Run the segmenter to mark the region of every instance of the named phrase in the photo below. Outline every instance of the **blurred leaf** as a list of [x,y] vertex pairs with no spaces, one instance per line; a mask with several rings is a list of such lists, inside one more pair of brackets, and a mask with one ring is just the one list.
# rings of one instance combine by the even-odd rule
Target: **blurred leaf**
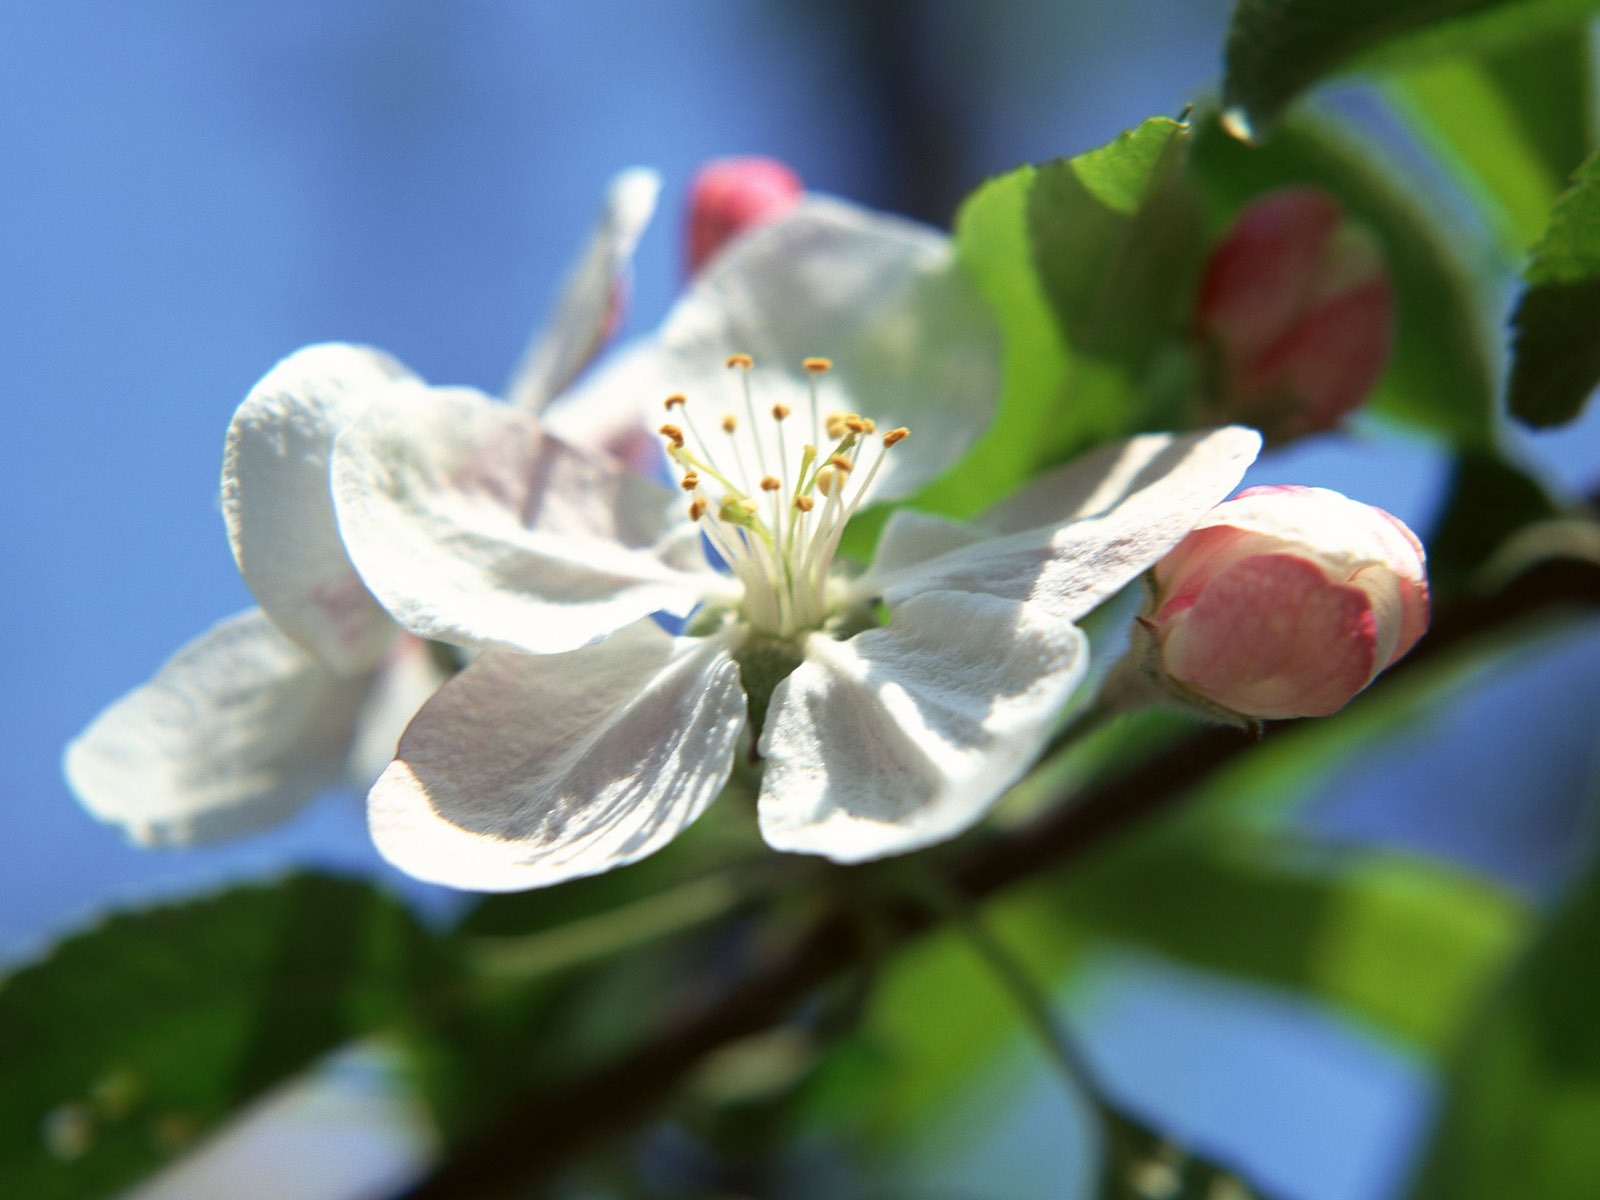
[[1565,423],[1576,418],[1600,377],[1600,251],[1600,155],[1591,156],[1578,171],[1573,186],[1556,202],[1548,227],[1524,275],[1531,286],[1523,296],[1513,320],[1515,333],[1514,358],[1509,389],[1510,412],[1531,426],[1546,427]]
[[1380,853],[1317,855],[1286,841],[1211,838],[1194,830],[1177,830],[1130,844],[1062,879],[1062,911],[1098,935],[1129,941],[1195,966],[1306,993],[1378,1029],[1428,1050],[1441,1050],[1459,1031],[1460,1022],[1523,928],[1521,907],[1501,890],[1458,871],[1419,859]]
[[[919,940],[878,965],[861,981],[867,1006],[859,1029],[833,1047],[810,1095],[811,1107],[830,1130],[848,1129],[850,1135],[881,1151],[912,1135],[927,1120],[973,1098],[1002,1050],[1030,1036],[1015,1000],[961,933],[947,928]],[[982,908],[982,919],[994,938],[1006,946],[1030,976],[1048,986],[1057,982],[1087,945],[1079,929],[1062,918],[1050,887],[1035,881],[1013,890]],[[1005,1089],[988,1080],[998,1099]]]
[[429,970],[429,940],[402,904],[361,882],[298,874],[274,884],[235,888],[216,896],[117,916],[58,945],[45,960],[11,974],[0,990],[0,1194],[39,1200],[86,1200],[115,1193],[157,1168],[243,1104],[347,1042],[389,1027],[406,1011],[417,978]]
[[1181,338],[1200,256],[1198,211],[1182,187],[1182,164],[1188,140],[1187,125],[1157,117],[1095,150],[991,179],[969,196],[956,217],[955,238],[961,261],[996,313],[1004,334],[1004,389],[995,423],[960,465],[917,497],[917,506],[965,517],[1005,495],[1033,474],[1099,441],[1143,429],[1158,419],[1150,410],[1150,376],[1162,367],[1162,350]]
[[1466,176],[1472,188],[1487,200],[1511,248],[1520,253],[1532,245],[1544,230],[1553,204],[1592,147],[1590,62],[1587,32],[1577,28],[1522,43],[1476,58],[1443,59],[1397,73],[1388,80],[1389,90],[1447,160]]
[[1492,446],[1495,408],[1494,389],[1476,293],[1447,242],[1436,216],[1403,194],[1382,169],[1324,127],[1303,121],[1287,122],[1268,145],[1253,149],[1228,136],[1213,119],[1198,124],[1192,162],[1219,225],[1259,193],[1291,184],[1315,184],[1333,193],[1350,215],[1367,224],[1382,241],[1396,288],[1398,326],[1394,357],[1369,406],[1388,418],[1438,434],[1463,447]]
[[[649,1037],[734,961],[745,940],[783,930],[786,896],[806,897],[806,863],[761,853],[752,861],[748,812],[735,819],[732,805],[722,805],[662,852],[620,870],[531,892],[487,896],[478,901],[443,943],[469,986],[458,990],[450,1005],[438,1005],[406,1030],[415,1080],[447,1141],[472,1133],[497,1114],[509,1096],[550,1087],[608,1064]],[[742,920],[758,904],[767,918],[759,924]]]
[[1600,972],[1600,870],[1592,870],[1551,918],[1500,994],[1462,1042],[1444,1090],[1445,1103],[1411,1200],[1565,1200],[1600,1195]]
[[1578,23],[1597,7],[1596,0],[1240,0],[1235,9],[1225,51],[1224,108],[1241,134],[1263,139],[1295,97],[1328,75],[1344,70],[1415,64],[1427,58],[1452,54],[1473,55]]
[[1446,492],[1440,520],[1427,540],[1429,586],[1435,595],[1452,595],[1473,585],[1485,563],[1514,533],[1530,524],[1554,516],[1558,510],[1542,486],[1519,468],[1494,455],[1470,452],[1457,455]]

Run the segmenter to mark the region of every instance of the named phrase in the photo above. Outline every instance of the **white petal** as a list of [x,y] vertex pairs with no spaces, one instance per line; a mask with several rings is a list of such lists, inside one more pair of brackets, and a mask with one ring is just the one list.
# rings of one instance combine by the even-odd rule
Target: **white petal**
[[511,402],[536,412],[567,386],[598,351],[611,331],[637,243],[655,210],[661,184],[659,174],[647,168],[633,168],[619,174],[610,185],[601,216],[582,255],[572,267],[548,325],[529,348],[506,393]]
[[1158,504],[1168,500],[1189,507],[1191,494],[1210,496],[1221,479],[1232,489],[1259,452],[1262,440],[1256,430],[1237,425],[1179,435],[1164,433],[1143,434],[1099,448],[1039,477],[984,513],[979,524],[996,533],[1008,533],[1100,516],[1136,495],[1141,503]]
[[1053,721],[1087,668],[1086,642],[1080,630],[1029,608],[992,597],[931,592],[896,607],[889,624],[840,643],[815,633],[806,642],[805,661],[775,690],[761,749],[766,761],[759,811],[763,837],[776,849],[823,855],[839,862],[853,862],[906,852],[956,835],[973,825],[1029,766],[1048,737]]
[[357,713],[367,689],[368,678],[335,675],[284,636],[256,609],[223,621],[179,651],[149,681],[109,707],[67,748],[64,765],[68,781],[88,809],[102,820],[122,826],[137,841],[152,844],[183,844],[233,836],[279,822],[339,778]]
[[702,595],[726,593],[730,584],[710,570],[679,496],[649,481],[584,456],[541,431],[534,415],[465,391],[433,389],[424,404],[371,409],[339,438],[334,465],[334,489],[342,534],[364,581],[399,623],[420,637],[463,645],[507,645],[538,654],[571,650],[658,610],[686,613]]
[[379,851],[402,870],[423,879],[471,890],[496,891],[540,887],[632,862],[661,848],[709,806],[726,781],[747,715],[739,671],[722,640],[672,639],[646,620],[585,649],[557,657],[487,651],[452,680],[424,707],[401,740],[399,756],[370,792],[369,817]]
[[456,671],[440,659],[438,651],[420,639],[401,633],[376,672],[357,721],[345,769],[345,779],[355,790],[365,793],[394,758],[401,735],[422,706]]
[[[912,436],[889,454],[872,493],[877,500],[907,495],[958,459],[989,423],[1000,387],[1000,338],[992,316],[958,265],[950,240],[932,228],[810,195],[788,216],[749,232],[728,246],[692,284],[663,325],[661,338],[669,389],[710,410],[709,429],[723,410],[740,414],[742,440],[761,432],[761,450],[772,464],[779,454],[774,423],[763,417],[779,402],[791,409],[784,433],[794,461],[802,444],[831,445],[822,429],[810,426],[809,384],[801,363],[809,355],[831,358],[836,368],[821,378],[820,418],[833,411],[857,412],[876,421],[880,430],[906,425]],[[746,421],[740,379],[723,365],[730,353],[749,353],[756,361],[750,380],[758,419]],[[752,443],[743,450],[751,464],[760,456]]]
[[[1260,446],[1259,434],[1240,426],[1186,435],[1144,435],[1102,450],[1039,479],[986,516],[979,524],[999,535],[957,546],[934,557],[917,560],[918,547],[937,543],[914,524],[886,527],[881,552],[886,568],[875,566],[851,586],[856,596],[882,595],[891,605],[926,590],[949,590],[996,596],[1034,605],[1058,619],[1076,621],[1160,558],[1236,486]],[[913,545],[901,545],[901,537],[918,539]]]
[[675,390],[664,374],[661,356],[655,340],[644,340],[615,349],[571,387],[565,390],[542,414],[545,429],[580,450],[603,456],[646,476],[664,476],[666,459],[658,427],[668,418],[661,403]]
[[377,398],[396,403],[418,383],[396,360],[366,347],[326,343],[305,348],[283,360],[258,383],[234,415],[226,439],[222,490],[227,533],[241,571],[261,607],[282,630],[335,669],[357,674],[368,670],[386,650],[396,631],[354,572],[339,535],[330,494],[329,465],[335,435]]
[[871,566],[870,575],[861,578],[862,596],[874,594],[886,584],[912,568],[942,555],[990,538],[994,534],[979,526],[951,518],[900,507],[891,514],[880,537]]

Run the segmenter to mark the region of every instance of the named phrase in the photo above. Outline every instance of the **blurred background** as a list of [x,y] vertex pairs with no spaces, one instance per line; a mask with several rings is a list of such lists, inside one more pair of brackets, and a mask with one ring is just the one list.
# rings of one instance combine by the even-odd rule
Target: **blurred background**
[[[3,622],[9,633],[0,725],[0,954],[20,961],[107,908],[313,864],[380,876],[434,912],[450,903],[390,871],[371,850],[357,797],[313,805],[287,827],[232,845],[187,853],[137,851],[79,809],[60,778],[60,749],[97,713],[214,620],[251,604],[227,552],[216,494],[222,437],[235,404],[279,357],[308,342],[345,339],[385,347],[429,380],[498,390],[545,311],[614,171],[637,162],[664,172],[664,205],[640,252],[629,329],[655,325],[683,280],[682,195],[695,166],[721,154],[763,153],[788,161],[811,187],[946,226],[962,196],[993,172],[1100,144],[1147,116],[1179,113],[1217,78],[1229,5],[1222,0],[918,2],[827,0],[596,0],[588,5],[290,0],[266,6],[159,0],[138,4],[8,3],[0,12],[0,363],[6,421]],[[1073,1019],[1111,1087],[1125,1102],[1293,1198],[1371,1200],[1393,1194],[1435,1093],[1429,1069],[1402,1049],[1296,999],[1131,954],[1107,956],[1073,997]],[[1562,629],[1531,650],[1478,671],[1419,731],[1329,778],[1303,818],[1336,838],[1425,848],[1542,895],[1564,879],[1593,819],[1600,706],[1600,629]],[[994,1087],[970,1097],[908,1162],[907,1195],[1056,1196],[1072,1181],[1071,1116],[1031,1044],[1020,1040],[993,1064]],[[1332,485],[1427,528],[1445,471],[1428,445],[1357,431],[1270,456],[1251,481]],[[1600,424],[1594,417],[1528,443],[1528,453],[1570,488],[1600,483]],[[1382,134],[1424,187],[1443,187],[1371,95],[1349,87],[1321,101]],[[1457,196],[1435,191],[1441,219],[1458,223],[1467,264],[1491,280],[1499,270]],[[332,1154],[378,1161],[404,1150],[349,1137]]]

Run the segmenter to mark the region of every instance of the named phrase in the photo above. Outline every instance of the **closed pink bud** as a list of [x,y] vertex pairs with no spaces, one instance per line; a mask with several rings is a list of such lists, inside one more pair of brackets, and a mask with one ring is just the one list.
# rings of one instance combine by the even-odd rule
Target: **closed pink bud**
[[1363,227],[1346,221],[1335,198],[1318,188],[1295,186],[1266,194],[1246,207],[1212,252],[1200,286],[1193,330],[1208,364],[1210,397],[1217,418],[1254,424],[1276,443],[1332,426],[1367,399],[1389,359],[1393,337],[1394,290],[1377,240]]
[[785,215],[799,200],[804,189],[800,179],[789,167],[773,159],[761,157],[739,157],[714,160],[702,166],[691,183],[687,235],[688,270],[695,275],[726,242],[746,230]]
[[1325,489],[1285,486],[1251,488],[1217,507],[1149,573],[1147,602],[1139,619],[1146,668],[1176,696],[1223,717],[1244,721],[1327,715],[1338,710],[1414,645],[1429,624],[1429,600],[1423,547],[1407,527],[1392,515]]

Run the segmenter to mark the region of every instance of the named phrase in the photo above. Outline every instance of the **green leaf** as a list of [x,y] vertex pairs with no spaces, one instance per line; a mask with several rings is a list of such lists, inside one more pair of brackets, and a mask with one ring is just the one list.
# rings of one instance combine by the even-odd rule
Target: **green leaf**
[[1202,249],[1197,206],[1184,190],[1181,168],[1188,141],[1187,125],[1158,117],[1098,149],[991,179],[969,196],[956,217],[955,240],[963,265],[995,312],[1004,334],[1004,387],[995,424],[957,468],[917,497],[916,506],[965,517],[1007,494],[1037,471],[1099,441],[1165,423],[1152,408],[1150,381],[1168,364],[1162,352],[1181,339]]
[[1387,82],[1388,90],[1445,159],[1452,163],[1486,204],[1507,245],[1519,254],[1532,245],[1544,231],[1552,205],[1592,146],[1589,45],[1585,30],[1566,30],[1478,57],[1437,60],[1394,74]]
[[1430,57],[1478,53],[1548,34],[1581,21],[1597,7],[1596,0],[1240,0],[1234,11],[1225,53],[1224,107],[1233,128],[1243,137],[1264,138],[1293,98],[1322,79],[1339,71],[1414,65]]
[[[1193,197],[1179,184],[1189,141],[1188,127],[1170,120],[1153,119],[1098,150],[1040,166],[1028,196],[1027,217],[1035,268],[1065,339],[1079,355],[1137,370],[1164,344],[1182,337],[1198,273],[1202,234],[1200,213]],[[1100,418],[1122,432],[1111,417]]]
[[1190,828],[1140,840],[1064,879],[1060,897],[1064,913],[1098,935],[1136,943],[1192,965],[1310,994],[1372,1027],[1425,1049],[1440,1050],[1459,1033],[1460,1024],[1523,928],[1521,907],[1504,892],[1459,871],[1418,859],[1379,853],[1348,855],[1319,854],[1295,842],[1208,837]]
[[1537,428],[1563,424],[1575,418],[1600,379],[1600,251],[1600,155],[1592,156],[1580,167],[1572,187],[1557,201],[1544,237],[1535,249],[1525,275],[1529,285],[1514,316],[1514,358],[1509,389],[1509,408],[1516,417]]
[[1380,238],[1395,282],[1398,324],[1394,357],[1368,407],[1387,418],[1441,435],[1459,446],[1489,448],[1494,440],[1495,391],[1475,292],[1435,216],[1397,188],[1384,171],[1326,127],[1305,121],[1288,121],[1269,144],[1253,149],[1228,136],[1214,119],[1199,123],[1191,162],[1219,225],[1257,194],[1291,184],[1316,184],[1335,194],[1349,215],[1365,223]]
[[1600,1028],[1600,972],[1600,871],[1592,870],[1551,919],[1498,996],[1463,1041],[1443,1091],[1446,1101],[1411,1200],[1563,1200],[1600,1194]]
[[1559,511],[1542,486],[1527,473],[1496,455],[1468,453],[1456,457],[1439,521],[1427,540],[1429,587],[1436,596],[1451,595],[1484,582],[1479,575],[1493,554],[1521,529],[1556,515]]
[[94,929],[61,942],[43,961],[16,971],[0,988],[0,1194],[40,1200],[86,1200],[119,1192],[161,1165],[247,1101],[348,1041],[392,1026],[406,1009],[415,980],[429,965],[429,940],[402,905],[361,882],[299,874],[274,884],[236,888],[212,897],[111,917]]

